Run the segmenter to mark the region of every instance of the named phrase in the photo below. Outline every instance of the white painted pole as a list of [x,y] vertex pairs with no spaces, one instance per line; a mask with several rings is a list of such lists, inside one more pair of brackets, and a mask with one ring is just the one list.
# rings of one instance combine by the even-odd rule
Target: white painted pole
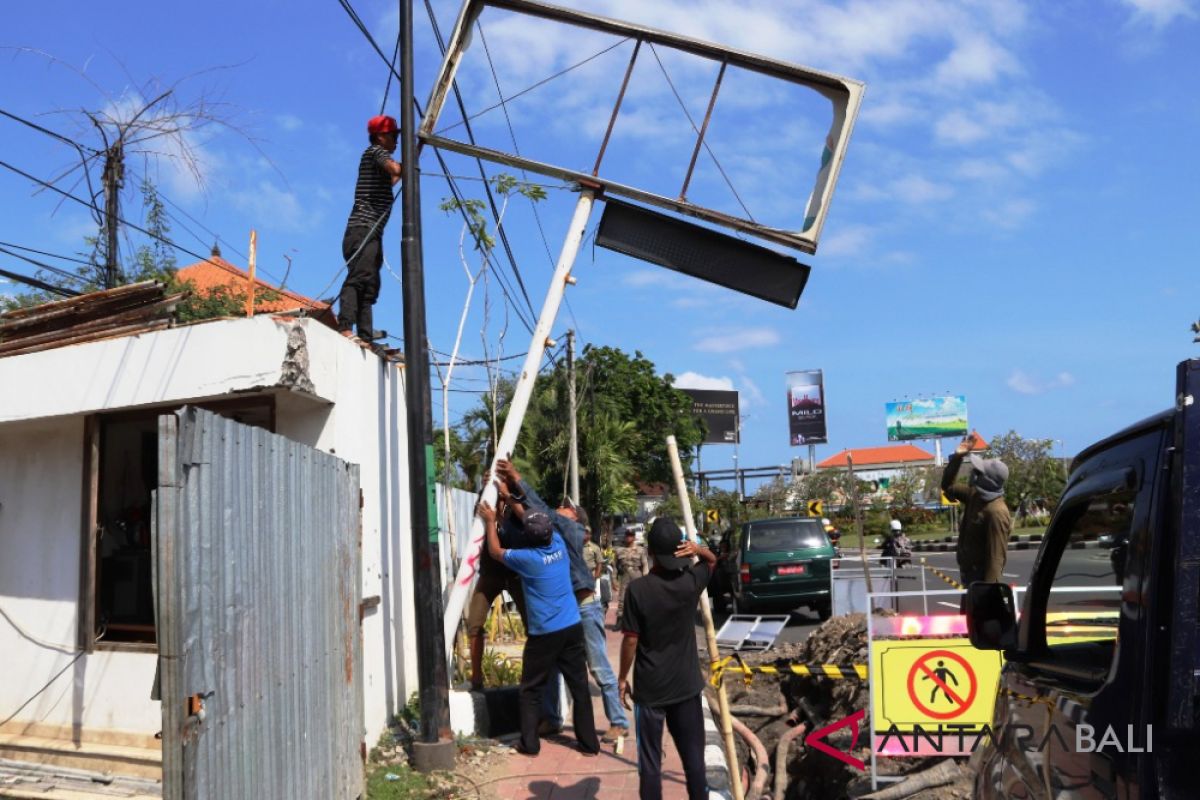
[[[738,761],[728,697],[723,682],[717,686],[718,703],[723,743],[730,774],[730,780],[734,800],[744,800],[744,792],[741,781],[741,772]],[[673,435],[668,435],[667,442],[674,480],[687,535],[693,541],[698,541],[697,534],[676,440]],[[721,659],[717,643],[708,594],[706,590],[700,594],[700,608],[705,627],[710,663],[715,663]],[[759,769],[765,769],[766,765],[760,765]]]
[[[514,389],[514,393],[491,466],[494,474],[496,458],[510,456],[515,446],[530,400],[543,355],[568,282],[573,282],[570,274],[577,255],[595,198],[594,189],[584,187],[577,203],[521,372]],[[461,555],[462,560],[446,605],[444,621],[445,655],[449,663],[460,620],[476,575],[484,536],[484,526],[476,516],[472,523],[470,538]],[[497,491],[494,483],[489,481],[484,485],[480,500],[494,507],[497,501]]]

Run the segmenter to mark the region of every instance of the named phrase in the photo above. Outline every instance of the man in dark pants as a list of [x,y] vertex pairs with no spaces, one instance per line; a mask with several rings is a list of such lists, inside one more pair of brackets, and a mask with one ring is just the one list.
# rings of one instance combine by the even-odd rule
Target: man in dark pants
[[[603,610],[595,594],[595,575],[588,567],[583,555],[586,517],[582,509],[576,508],[565,499],[558,509],[551,509],[523,479],[509,460],[501,459],[496,462],[501,489],[507,488],[509,496],[526,505],[531,510],[539,510],[548,514],[555,530],[562,536],[567,550],[572,588],[578,606],[586,647],[588,668],[601,692],[604,710],[610,724],[604,735],[604,741],[614,742],[627,732],[628,722],[621,706],[616,679],[607,655]],[[563,722],[559,693],[559,677],[556,670],[552,670],[547,682],[548,688],[544,695],[539,733],[549,735],[561,730]]]
[[[664,722],[684,763],[688,800],[703,800],[708,797],[704,760],[705,737],[703,699],[704,679],[700,669],[695,630],[695,611],[702,592],[706,589],[716,557],[708,550],[686,539],[671,519],[661,517],[654,522],[648,535],[648,549],[653,565],[649,574],[632,580],[626,591],[620,627],[623,632],[619,677],[620,694],[626,705],[631,694],[635,704],[640,799],[662,800],[662,739]],[[632,691],[627,678],[632,665],[634,681]],[[692,556],[698,556],[701,562],[692,566]]]
[[338,319],[339,330],[348,337],[355,327],[361,340],[371,341],[384,335],[373,328],[373,306],[380,292],[380,271],[383,259],[382,234],[390,213],[393,200],[392,186],[401,179],[401,165],[390,157],[397,147],[398,129],[395,120],[389,116],[377,116],[368,121],[369,145],[360,158],[353,205],[341,245],[348,274],[340,293]]
[[579,611],[572,591],[566,547],[561,535],[554,531],[549,516],[541,511],[526,511],[522,525],[529,548],[508,550],[501,546],[497,532],[495,509],[481,502],[476,513],[484,521],[486,541],[490,555],[520,575],[524,584],[528,636],[524,648],[519,700],[521,737],[518,752],[534,756],[541,750],[537,730],[542,694],[552,668],[557,667],[564,676],[573,701],[573,723],[580,750],[586,755],[596,755],[600,750],[586,677],[586,649]]

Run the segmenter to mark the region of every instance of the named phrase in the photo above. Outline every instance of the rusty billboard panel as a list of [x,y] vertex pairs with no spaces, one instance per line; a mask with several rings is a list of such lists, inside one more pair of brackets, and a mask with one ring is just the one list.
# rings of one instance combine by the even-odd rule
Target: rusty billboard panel
[[155,495],[155,578],[163,728],[163,790],[167,800],[259,800],[264,797],[313,797],[353,800],[363,792],[363,710],[358,467],[304,445],[191,406],[159,420],[159,483]]
[[[571,182],[601,183],[604,192],[700,219],[809,253],[815,253],[865,90],[863,82],[660,30],[531,0],[465,0],[456,24],[418,132],[423,143]],[[445,135],[454,125],[439,128],[439,120],[482,14],[488,7],[604,34],[632,42],[629,66],[611,75],[617,102],[596,159],[596,169],[590,173],[459,140]],[[755,221],[743,204],[744,217],[688,201],[686,194],[695,164],[715,104],[719,106],[718,90],[727,68],[734,68],[809,90],[830,103],[830,122],[815,170],[815,180],[802,215],[796,214],[796,227],[779,227]],[[633,66],[642,44],[703,59],[719,69],[702,127],[695,127],[698,139],[679,154],[683,163],[691,162],[679,194],[670,196],[618,181],[600,171],[601,161],[621,105]],[[795,182],[796,176],[781,174],[774,177],[780,183]]]

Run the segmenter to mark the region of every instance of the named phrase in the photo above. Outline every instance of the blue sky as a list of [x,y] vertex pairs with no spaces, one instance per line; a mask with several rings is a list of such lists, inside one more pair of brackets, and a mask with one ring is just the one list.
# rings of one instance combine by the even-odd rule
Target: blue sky
[[[1200,5],[1194,0],[1065,0],[1053,3],[916,0],[857,0],[845,3],[588,0],[570,4],[864,80],[867,93],[817,255],[799,257],[814,269],[798,309],[787,311],[586,245],[556,331],[576,326],[582,341],[639,350],[690,385],[741,391],[744,465],[780,464],[801,453],[787,444],[784,372],[824,368],[831,439],[817,454],[885,443],[884,402],[945,393],[966,395],[971,424],[988,437],[1006,430],[1061,440],[1065,454],[1171,403],[1174,363],[1197,352],[1187,326],[1200,315],[1195,295],[1200,233],[1200,96],[1190,84],[1200,72]],[[135,158],[133,168],[154,175],[166,196],[228,242],[223,254],[239,265],[251,227],[258,230],[260,270],[279,278],[293,259],[287,286],[305,293],[332,295],[365,120],[379,111],[387,73],[335,1],[167,4],[133,1],[115,5],[75,4],[68,25],[54,4],[21,4],[4,11],[0,45],[41,51],[84,71],[87,77],[28,50],[0,50],[0,107],[97,144],[75,115],[46,112],[128,105],[132,88],[155,75],[168,83],[218,65],[233,66],[189,79],[178,90],[185,101],[204,91],[229,104],[228,113],[256,142],[211,126],[188,140],[202,166],[203,187],[173,160]],[[733,74],[723,88],[709,140],[749,209],[772,222],[798,227],[827,120],[805,95]],[[626,44],[509,104],[510,118],[522,153],[589,169],[629,52]],[[693,142],[690,126],[649,54],[642,54],[603,174],[665,192],[676,191]],[[561,32],[501,15],[482,18],[498,78],[507,96],[600,50],[615,40]],[[448,193],[444,179],[428,174],[422,184],[430,335],[436,349],[451,348],[467,285],[457,248],[462,225],[436,208]],[[0,240],[71,254],[90,230],[89,216],[0,169]],[[508,235],[535,306],[539,306],[552,265],[531,207],[522,199],[506,210]],[[0,118],[0,158],[48,178],[72,163],[69,148]],[[496,352],[507,306],[493,275],[477,288],[461,348],[468,358]],[[702,117],[714,69],[663,53],[664,65],[694,118]],[[476,44],[462,70],[464,100],[471,115],[497,102],[496,87]],[[574,194],[554,186],[536,211],[555,256],[573,206]],[[439,58],[424,8],[417,4],[417,95],[424,104]],[[691,198],[735,211],[737,207],[710,159],[701,156]],[[394,4],[359,0],[355,7],[390,55],[398,20]],[[377,323],[399,334],[400,283],[385,271]],[[479,139],[507,149],[512,140],[498,109],[474,120]],[[207,252],[210,236],[187,218],[171,235],[192,250]],[[510,311],[502,353],[524,352],[529,336]],[[399,211],[384,240],[390,266],[399,272]],[[455,375],[455,389],[481,390],[483,371],[466,367]],[[434,0],[443,34],[449,35],[459,4]],[[707,449],[705,467],[730,466],[731,446]],[[449,155],[452,174],[478,176],[474,162]],[[454,392],[450,418],[460,416],[475,396]],[[462,180],[467,195],[480,197],[479,181]],[[394,82],[386,108],[398,116]],[[431,152],[421,168],[439,172]]]

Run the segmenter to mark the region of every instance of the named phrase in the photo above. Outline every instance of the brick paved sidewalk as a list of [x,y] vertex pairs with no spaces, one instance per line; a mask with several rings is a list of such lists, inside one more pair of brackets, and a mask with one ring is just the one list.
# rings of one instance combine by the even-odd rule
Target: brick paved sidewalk
[[[637,756],[632,724],[621,755],[614,754],[612,745],[605,743],[599,757],[587,757],[576,751],[569,711],[565,714],[568,724],[561,734],[543,739],[540,754],[532,758],[515,752],[487,776],[489,782],[486,788],[496,797],[508,800],[637,800],[638,794]],[[663,800],[686,800],[686,788],[679,756],[669,735],[664,731]],[[601,733],[608,727],[598,689],[589,681],[592,693],[597,731]],[[610,630],[607,635],[608,655],[615,674],[619,665],[620,634]],[[615,603],[612,603],[606,621],[610,626],[615,620]]]

